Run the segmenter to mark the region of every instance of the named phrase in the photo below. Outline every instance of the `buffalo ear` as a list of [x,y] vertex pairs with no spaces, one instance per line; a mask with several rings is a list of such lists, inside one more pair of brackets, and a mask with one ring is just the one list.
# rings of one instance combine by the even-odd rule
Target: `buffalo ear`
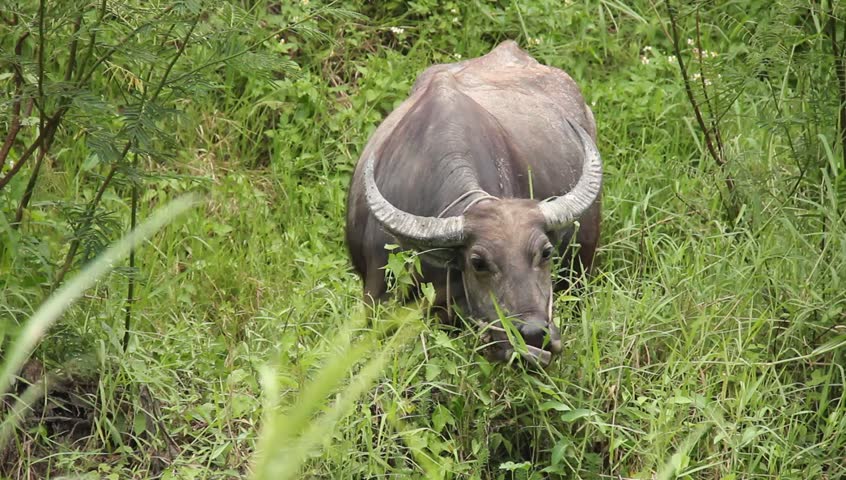
[[427,264],[439,268],[450,268],[458,270],[462,269],[463,262],[461,253],[463,249],[459,248],[430,248],[432,249],[418,250],[420,258]]

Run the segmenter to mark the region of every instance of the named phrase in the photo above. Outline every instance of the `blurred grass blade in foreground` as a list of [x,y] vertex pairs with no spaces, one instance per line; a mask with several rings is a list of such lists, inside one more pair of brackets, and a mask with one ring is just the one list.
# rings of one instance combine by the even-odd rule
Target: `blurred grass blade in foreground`
[[[331,440],[337,422],[350,412],[358,398],[366,392],[381,373],[390,357],[408,342],[419,335],[422,325],[420,309],[404,309],[399,313],[394,314],[386,321],[379,321],[380,325],[369,331],[353,346],[345,345],[323,366],[312,381],[306,385],[295,405],[286,412],[273,413],[275,398],[269,398],[266,407],[265,427],[259,439],[252,479],[261,480],[294,478],[311,451]],[[325,401],[346,377],[351,368],[367,357],[370,352],[377,352],[351,378],[347,386],[336,395],[336,400],[323,415],[315,418],[314,414],[324,406]],[[279,394],[272,374],[264,377],[265,391],[274,397]],[[391,331],[392,326],[396,327],[395,331],[388,335],[387,341],[382,341],[384,334]],[[352,326],[346,325],[343,330],[349,330]]]
[[5,395],[12,384],[15,375],[39,341],[51,325],[57,321],[64,311],[103,275],[113,269],[130,251],[196,203],[196,196],[187,195],[173,201],[150,216],[148,220],[107,249],[81,270],[71,281],[67,282],[45,301],[41,306],[28,320],[21,333],[11,344],[11,348],[3,363],[2,371],[0,371],[0,396]]

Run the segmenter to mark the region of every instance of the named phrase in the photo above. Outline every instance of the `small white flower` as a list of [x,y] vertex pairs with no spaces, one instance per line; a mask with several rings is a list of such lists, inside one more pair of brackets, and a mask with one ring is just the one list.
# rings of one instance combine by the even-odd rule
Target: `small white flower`
[[453,17],[452,22],[457,24],[458,22],[459,24],[459,17]]
[[404,33],[404,29],[400,27],[391,26],[390,29],[391,32],[396,35],[401,35]]
[[645,55],[641,55],[640,58],[642,64],[647,65],[650,63],[650,59],[646,56]]
[[531,38],[531,43],[535,44],[536,45],[540,45],[542,41],[541,38],[533,38],[532,40]]
[[285,38],[281,38],[280,37],[279,42],[280,45],[285,43],[286,42]]
[[718,53],[714,51],[711,51],[710,53],[710,57],[712,58],[716,58],[718,57]]
[[692,46],[694,45],[694,40],[690,38],[688,38],[687,41],[687,45]]
[[700,73],[695,73],[691,75],[691,80],[696,82],[701,81],[703,82],[705,86],[709,86],[713,83],[708,78],[704,78]]
[[450,12],[453,14],[457,14],[458,12],[457,8],[454,8],[454,7],[450,9]]
[[460,60],[462,57],[463,56],[459,53],[456,53],[452,56],[455,56],[453,57]]
[[644,46],[642,50],[643,50],[643,53],[648,53],[652,51],[653,47],[649,46]]
[[676,63],[677,59],[674,55],[671,55],[667,57],[667,61],[670,63]]

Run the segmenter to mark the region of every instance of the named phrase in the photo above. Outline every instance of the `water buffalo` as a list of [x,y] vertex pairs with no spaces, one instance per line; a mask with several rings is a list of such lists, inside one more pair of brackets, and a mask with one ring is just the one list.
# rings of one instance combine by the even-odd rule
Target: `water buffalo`
[[[387,287],[384,268],[389,257],[384,245],[391,243],[419,252],[423,258],[422,281],[435,285],[437,304],[447,314],[454,304],[486,329],[492,358],[506,360],[514,350],[502,327],[495,305],[514,323],[529,349],[529,358],[545,366],[561,348],[560,333],[552,318],[553,292],[567,287],[571,279],[591,269],[600,231],[601,159],[595,144],[596,130],[594,117],[575,82],[564,71],[540,64],[513,41],[505,41],[484,56],[455,63],[430,66],[418,77],[408,98],[383,121],[366,144],[353,175],[347,197],[346,240],[354,269],[362,277],[365,298],[376,302],[386,299]],[[553,282],[551,261],[556,253],[562,256],[562,281]]]

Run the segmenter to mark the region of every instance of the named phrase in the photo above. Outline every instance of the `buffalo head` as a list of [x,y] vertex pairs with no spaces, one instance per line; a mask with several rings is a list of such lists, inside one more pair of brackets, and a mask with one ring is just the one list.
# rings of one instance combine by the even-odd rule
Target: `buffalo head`
[[370,156],[364,166],[364,184],[368,207],[381,226],[405,246],[428,251],[434,249],[461,274],[464,288],[465,304],[471,317],[484,328],[492,346],[490,351],[495,359],[506,360],[514,350],[500,321],[501,315],[509,319],[516,327],[528,348],[530,358],[544,365],[561,349],[560,334],[552,318],[552,278],[550,261],[555,249],[553,242],[556,232],[573,224],[596,200],[601,189],[602,173],[601,159],[593,140],[581,126],[570,123],[581,142],[584,153],[581,176],[573,189],[565,195],[540,201],[514,198],[494,199],[474,204],[461,215],[443,218],[418,216],[398,209],[383,197],[376,184],[374,170],[375,159]]

